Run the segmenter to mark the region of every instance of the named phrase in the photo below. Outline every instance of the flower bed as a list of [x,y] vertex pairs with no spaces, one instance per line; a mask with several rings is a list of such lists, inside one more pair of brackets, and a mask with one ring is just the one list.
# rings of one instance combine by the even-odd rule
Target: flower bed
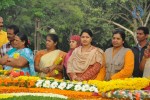
[[60,94],[66,96],[70,98],[100,98],[100,95],[98,93],[98,88],[97,90],[96,86],[87,84],[87,82],[80,82],[72,81],[74,82],[69,81],[57,80],[53,78],[40,79],[39,77],[31,77],[25,76],[21,76],[16,78],[8,77],[0,77],[0,93],[9,93],[16,92],[14,93],[23,92],[41,93],[51,93]]
[[[102,81],[92,80],[80,82],[75,81],[71,81],[59,80],[52,78],[43,78],[27,76],[22,76],[15,78],[11,77],[1,76],[0,79],[0,93],[13,93],[11,92],[18,93],[22,92],[31,93],[49,93],[60,94],[68,97],[69,98],[76,98],[80,99],[84,98],[89,99],[89,98],[98,99],[102,99],[102,97],[110,99],[115,98],[129,99],[131,97],[136,98],[137,98],[139,94],[140,94],[139,98],[143,99],[147,98],[149,99],[150,98],[149,93],[150,95],[150,92],[147,92],[140,89],[142,89],[148,86],[149,86],[150,80],[146,78],[129,78],[122,80],[118,79],[120,80]],[[122,94],[117,94],[120,93]]]

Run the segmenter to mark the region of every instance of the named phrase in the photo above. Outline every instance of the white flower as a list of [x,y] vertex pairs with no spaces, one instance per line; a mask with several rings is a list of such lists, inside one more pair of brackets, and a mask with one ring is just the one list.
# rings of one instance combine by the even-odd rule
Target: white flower
[[90,92],[94,92],[94,91],[96,87],[92,86],[91,86],[89,90]]
[[80,82],[75,83],[78,85],[82,85],[84,83]]
[[68,84],[66,88],[67,89],[69,89],[73,87],[73,84]]
[[56,82],[54,82],[51,84],[51,88],[56,88],[58,86],[58,82],[54,81]]
[[75,90],[76,91],[80,91],[81,89],[81,85],[75,85],[74,91]]
[[60,83],[61,84],[57,87],[62,90],[66,87],[66,84],[67,86],[66,82],[64,82]]
[[36,87],[41,87],[44,80],[38,80],[36,84]]
[[48,88],[50,88],[50,82],[51,81],[47,80],[43,83],[43,87]]
[[82,91],[84,91],[84,92],[88,90],[89,90],[90,86],[87,84],[86,84],[82,86]]
[[99,92],[97,88],[96,89],[95,87],[94,92],[98,93]]

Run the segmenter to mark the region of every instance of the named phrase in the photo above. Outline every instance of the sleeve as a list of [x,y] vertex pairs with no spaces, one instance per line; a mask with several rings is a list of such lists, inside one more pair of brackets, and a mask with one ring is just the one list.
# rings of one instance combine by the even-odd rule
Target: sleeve
[[28,48],[24,48],[23,52],[20,53],[20,56],[24,57],[28,62],[31,60],[33,60],[33,52]]
[[20,55],[21,56],[25,58],[29,63],[30,74],[32,75],[36,75],[35,71],[34,64],[33,52],[28,48],[24,48],[24,52],[21,52]]
[[131,77],[133,72],[134,66],[134,55],[132,51],[130,50],[128,51],[127,51],[125,55],[124,62],[125,62],[124,65],[123,69],[119,72],[115,74],[110,78],[112,79],[125,78]]
[[101,65],[100,63],[95,63],[95,64],[91,66],[83,73],[81,77],[83,80],[87,80],[91,79],[97,75],[99,73]]
[[97,48],[99,49],[96,51],[96,59],[95,57],[96,61],[97,62],[101,64],[103,64],[104,56],[103,57],[104,53],[101,49]]
[[102,67],[99,72],[96,78],[94,79],[96,80],[103,81],[105,78],[106,73],[105,60],[105,56],[103,55],[104,58],[103,61]]

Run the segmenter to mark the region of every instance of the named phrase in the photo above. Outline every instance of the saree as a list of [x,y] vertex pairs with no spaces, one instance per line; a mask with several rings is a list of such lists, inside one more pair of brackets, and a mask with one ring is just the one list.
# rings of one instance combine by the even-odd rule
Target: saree
[[[47,53],[43,51],[38,52],[35,58],[35,63],[39,63],[40,64],[38,64],[40,68],[52,67],[51,68],[52,70],[55,69],[55,66],[52,65],[62,65],[62,63],[66,54],[66,53],[60,50],[55,50]],[[42,72],[41,73],[40,71],[39,76],[43,77],[47,77],[45,76],[49,77],[53,77],[53,76],[50,75],[50,73],[46,74]],[[54,77],[57,78],[62,78],[62,72],[59,72],[59,74],[55,76]],[[39,62],[38,61],[39,59]]]
[[71,80],[73,76],[71,75],[76,74],[77,76],[78,77],[83,78],[83,80],[95,79],[97,76],[100,70],[101,66],[103,63],[103,51],[99,48],[92,46],[89,48],[87,52],[82,52],[82,46],[81,46],[77,48],[73,51],[73,52],[68,61],[67,66],[68,64],[67,68],[67,72]]
[[[11,58],[18,58],[16,57],[21,56],[27,60],[29,64],[27,65],[30,65],[22,68],[18,68],[25,73],[27,73],[27,71],[30,75],[34,76],[32,75],[35,75],[34,62],[33,55],[32,51],[28,48],[25,48],[17,50],[18,49],[15,48],[11,49],[11,50],[7,52],[7,55]],[[10,70],[14,67],[9,66],[5,66],[4,70],[5,69],[6,70]]]

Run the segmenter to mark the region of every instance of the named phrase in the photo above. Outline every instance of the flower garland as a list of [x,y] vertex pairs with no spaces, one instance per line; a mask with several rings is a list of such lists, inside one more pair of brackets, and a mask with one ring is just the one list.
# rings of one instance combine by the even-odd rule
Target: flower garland
[[116,98],[118,99],[125,98],[123,99],[137,100],[141,100],[150,99],[150,91],[138,90],[117,90],[115,91],[110,91],[103,94],[103,97],[111,98],[112,99]]
[[86,99],[91,98],[101,98],[101,95],[96,95],[90,92],[84,92],[76,91],[64,90],[56,89],[42,88],[27,88],[23,87],[11,86],[8,87],[4,86],[0,86],[0,93],[18,93],[22,92],[35,93],[44,93],[48,94],[46,93],[60,94],[66,96],[70,98],[88,98]]
[[59,80],[52,78],[41,79],[38,77],[33,77],[29,76],[31,77],[25,76],[21,76],[16,78],[8,77],[1,77],[0,81],[0,85],[5,86],[17,86],[22,87],[33,88],[37,87],[38,88],[50,88],[54,89],[67,90],[79,91],[88,92],[94,92],[98,93],[98,90],[96,86],[87,84],[86,80],[85,82],[83,82],[69,81]]
[[36,87],[42,88],[40,87],[46,88],[50,88],[55,89],[56,88],[62,90],[70,90],[77,91],[90,92],[94,92],[98,93],[98,90],[96,86],[87,84],[88,83],[76,82],[67,81],[65,82],[66,81],[61,81],[52,79],[46,80],[42,79],[44,80],[37,80],[36,85]]
[[150,80],[146,78],[127,78],[123,80],[120,80],[122,79],[107,81],[103,81],[91,80],[87,82],[90,84],[92,84],[97,86],[100,93],[101,92],[105,92],[113,90],[140,90],[148,86],[149,86],[150,82]]

